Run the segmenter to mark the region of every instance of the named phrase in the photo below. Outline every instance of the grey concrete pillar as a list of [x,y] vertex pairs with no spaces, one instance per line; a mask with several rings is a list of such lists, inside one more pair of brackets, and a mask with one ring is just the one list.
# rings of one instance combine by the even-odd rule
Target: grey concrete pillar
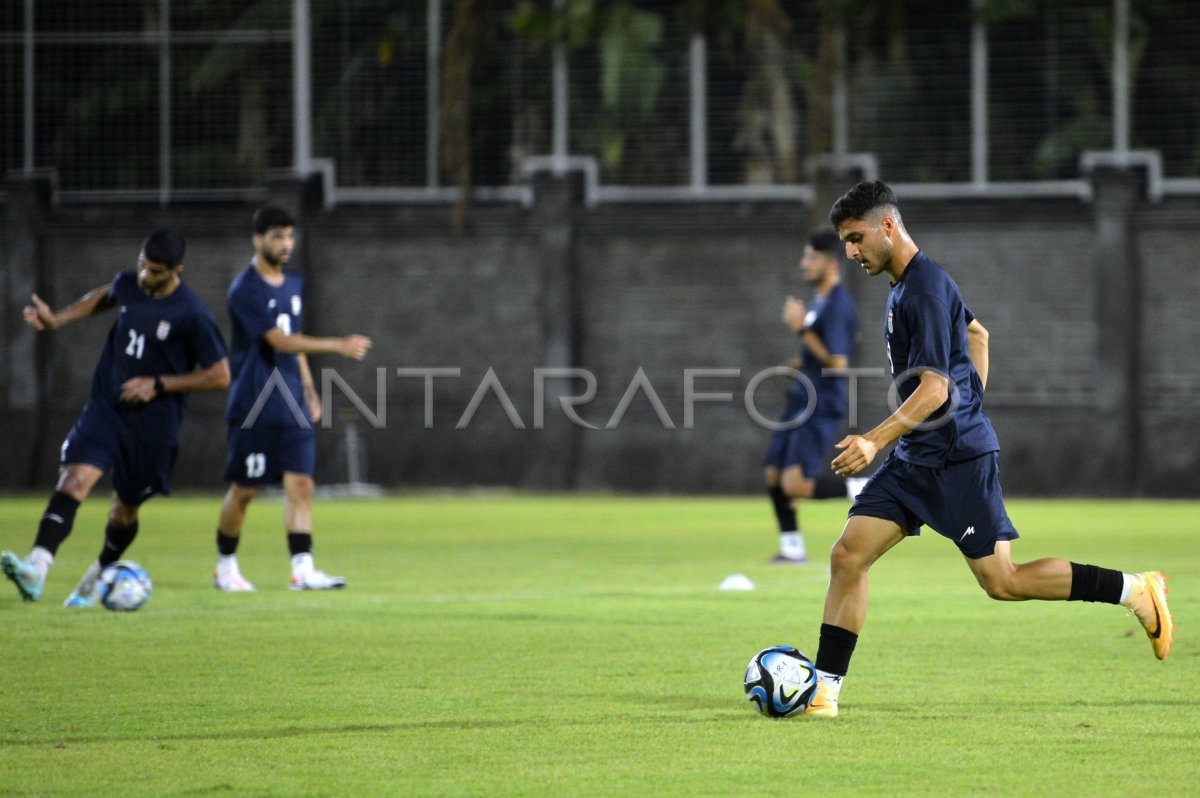
[[[560,370],[581,366],[583,350],[582,306],[576,245],[577,218],[584,204],[585,180],[581,171],[567,171],[562,176],[540,171],[531,177],[535,200],[529,219],[529,229],[535,231],[538,252],[536,265],[540,276],[539,310],[544,344],[542,368]],[[580,395],[586,386],[582,380],[557,377],[544,381],[544,429],[530,433],[541,437],[536,480],[539,487],[567,489],[577,485],[583,429],[569,421],[561,410],[560,397]]]
[[1,429],[6,455],[0,462],[0,484],[34,487],[39,453],[44,442],[46,413],[41,412],[44,395],[45,371],[49,343],[23,321],[23,310],[34,292],[43,292],[47,229],[57,198],[57,180],[55,172],[43,171],[34,173],[10,173],[5,180],[6,208],[4,258],[4,305],[0,370],[3,380]]
[[1146,169],[1139,167],[1097,167],[1090,172],[1094,195],[1095,256],[1092,261],[1095,272],[1091,277],[1098,285],[1096,313],[1097,341],[1095,380],[1097,395],[1096,453],[1104,459],[1113,483],[1138,493],[1143,436],[1140,408],[1142,391],[1141,361],[1142,267],[1138,255],[1134,214],[1146,196],[1148,176]]

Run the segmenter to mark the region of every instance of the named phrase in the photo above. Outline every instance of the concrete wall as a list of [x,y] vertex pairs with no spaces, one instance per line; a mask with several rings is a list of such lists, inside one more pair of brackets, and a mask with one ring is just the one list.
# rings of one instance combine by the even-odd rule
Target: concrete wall
[[[537,180],[534,208],[502,205],[473,207],[466,230],[454,230],[448,206],[343,205],[324,211],[305,196],[312,186],[274,186],[270,195],[303,211],[301,268],[309,277],[309,333],[324,335],[358,332],[372,336],[376,346],[363,364],[326,356],[311,358],[316,372],[332,367],[376,413],[381,368],[386,423],[378,429],[335,390],[333,428],[319,431],[318,481],[344,481],[346,424],[353,423],[366,449],[367,479],[390,487],[496,485],[536,488],[698,492],[759,491],[760,458],[769,434],[750,419],[741,398],[751,376],[790,357],[795,341],[778,320],[784,295],[805,292],[795,267],[815,209],[785,202],[697,203],[585,206],[578,178]],[[1190,256],[1200,248],[1197,198],[1149,202],[1118,175],[1116,200],[1099,175],[1095,203],[1072,200],[905,201],[902,210],[916,242],[955,276],[969,305],[992,332],[991,376],[985,405],[1000,434],[1006,490],[1011,494],[1194,496],[1200,469],[1200,438],[1193,435],[1200,370],[1193,347],[1200,287]],[[143,236],[161,223],[183,228],[189,241],[185,277],[212,305],[225,331],[224,290],[248,259],[251,204],[150,206],[53,204],[37,181],[8,180],[0,286],[1,439],[0,488],[45,489],[53,483],[58,447],[86,398],[93,366],[112,320],[95,318],[50,335],[34,335],[20,322],[20,307],[34,288],[58,308],[133,264]],[[176,485],[218,490],[224,454],[223,396],[196,396],[184,428]],[[888,284],[847,265],[844,280],[858,300],[863,332],[854,366],[883,368],[882,319]],[[544,429],[534,429],[534,369],[584,367],[596,377],[596,396],[578,412],[598,430],[567,423],[557,396],[582,394],[583,381],[548,381]],[[740,376],[699,379],[696,390],[733,393],[733,400],[696,404],[693,428],[685,430],[684,369],[738,369]],[[491,368],[526,429],[516,429],[494,393],[487,394],[465,430],[455,428]],[[675,428],[666,430],[647,395],[639,392],[615,429],[604,429],[641,368]],[[886,413],[884,379],[860,381],[859,430],[871,427]],[[425,428],[425,384],[396,368],[459,368],[461,376],[433,380],[433,426]],[[774,378],[755,395],[762,414],[778,413],[786,383]]]

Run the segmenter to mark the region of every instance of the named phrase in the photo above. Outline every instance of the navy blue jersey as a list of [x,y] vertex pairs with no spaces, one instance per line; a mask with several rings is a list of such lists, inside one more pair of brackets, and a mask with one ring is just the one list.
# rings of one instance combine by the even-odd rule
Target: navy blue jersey
[[[278,370],[293,400],[311,424],[307,404],[304,400],[298,355],[276,351],[263,337],[276,326],[288,335],[301,332],[303,280],[300,276],[285,271],[283,284],[277,287],[268,284],[251,264],[236,277],[227,294],[228,310],[232,321],[231,360],[232,382],[225,419],[231,424],[241,425],[247,418],[274,371]],[[256,417],[254,424],[295,426],[297,422],[290,404],[276,387],[272,387],[268,398]]]
[[[826,295],[814,297],[808,307],[804,324],[823,341],[830,355],[851,356],[858,329],[858,321],[855,305],[848,291],[839,282]],[[847,411],[847,389],[845,377],[823,376],[824,364],[802,344],[800,348],[801,364],[799,371],[808,378],[815,389],[817,400],[814,415],[845,415]],[[807,403],[807,386],[803,380],[797,380],[791,388],[791,395]]]
[[175,440],[186,408],[186,395],[179,392],[165,392],[146,403],[124,402],[119,399],[123,383],[132,377],[183,374],[211,366],[226,356],[225,346],[212,314],[199,295],[183,282],[171,293],[162,297],[149,297],[138,285],[136,271],[123,271],[116,275],[109,289],[109,298],[120,310],[95,370],[90,401],[99,409],[115,412],[127,431],[139,439]]
[[[900,438],[896,451],[899,458],[913,464],[941,468],[948,462],[961,461],[999,450],[999,444],[990,422],[982,410],[982,382],[969,357],[966,327],[975,318],[965,305],[955,281],[938,265],[918,251],[890,292],[885,325],[885,337],[892,376],[902,403],[917,389],[921,371],[934,370],[948,377],[951,398],[922,425],[933,428],[912,430]],[[958,404],[948,419],[945,415],[954,402],[956,393]]]

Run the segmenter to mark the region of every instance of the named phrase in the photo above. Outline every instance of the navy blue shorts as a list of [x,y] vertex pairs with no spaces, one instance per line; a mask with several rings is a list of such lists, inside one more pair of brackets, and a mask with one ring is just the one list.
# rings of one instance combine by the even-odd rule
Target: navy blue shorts
[[171,485],[171,476],[177,455],[177,443],[173,440],[147,439],[131,434],[125,424],[114,414],[104,412],[89,401],[61,447],[60,465],[84,464],[91,465],[105,472],[112,470],[114,490],[121,502],[135,508],[157,493],[169,495]]
[[285,472],[313,476],[315,463],[315,433],[313,429],[303,429],[295,424],[277,425],[258,424],[247,430],[238,425],[230,425],[224,480],[244,486],[252,486],[280,483]]
[[1005,509],[999,479],[998,453],[992,452],[979,457],[938,468],[915,465],[899,459],[893,452],[865,485],[849,511],[850,516],[858,515],[894,521],[910,535],[918,535],[922,524],[926,524],[942,535],[952,540],[966,557],[976,559],[991,555],[997,541],[1015,539],[1019,537]]
[[[815,414],[798,427],[774,431],[767,451],[764,457],[764,465],[784,470],[789,467],[799,466],[806,478],[814,478],[826,470],[828,466],[827,455],[842,429],[841,417]],[[796,418],[805,410],[806,401],[798,401],[789,395],[787,406],[779,421],[784,423]]]

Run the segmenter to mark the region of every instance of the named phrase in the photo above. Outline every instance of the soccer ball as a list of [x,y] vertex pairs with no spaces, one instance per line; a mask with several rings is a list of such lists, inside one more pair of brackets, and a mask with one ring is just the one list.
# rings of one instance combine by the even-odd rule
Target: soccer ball
[[801,714],[809,705],[816,690],[817,679],[814,664],[801,652],[792,646],[774,646],[758,652],[752,659],[746,669],[744,680],[744,688],[748,699],[758,712],[771,717],[787,717]]
[[152,589],[152,582],[146,571],[134,561],[119,561],[111,564],[102,571],[99,580],[100,601],[106,609],[113,611],[133,611],[142,607],[149,599]]

